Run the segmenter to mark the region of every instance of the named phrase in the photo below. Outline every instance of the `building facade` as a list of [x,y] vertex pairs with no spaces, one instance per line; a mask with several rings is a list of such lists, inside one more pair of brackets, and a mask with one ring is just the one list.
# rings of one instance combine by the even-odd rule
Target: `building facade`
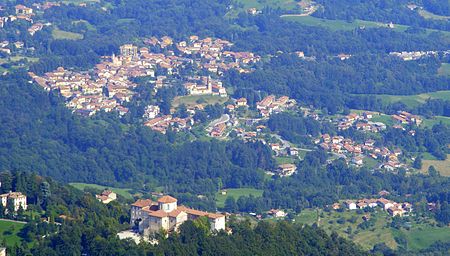
[[8,201],[9,200],[13,203],[14,207],[14,211],[18,211],[21,206],[25,211],[27,208],[27,197],[20,192],[8,192],[10,193],[2,194],[0,196],[2,205],[4,206],[2,207],[7,207]]
[[139,200],[132,204],[130,215],[131,219],[130,220],[131,226],[138,229],[139,233],[146,235],[157,233],[162,230],[170,232],[178,230],[179,226],[188,220],[194,220],[200,217],[205,217],[209,219],[211,231],[217,231],[224,230],[226,221],[224,215],[220,214],[206,212],[193,209],[183,206],[178,206],[177,199],[170,196],[163,196],[156,201],[156,202],[149,199]]

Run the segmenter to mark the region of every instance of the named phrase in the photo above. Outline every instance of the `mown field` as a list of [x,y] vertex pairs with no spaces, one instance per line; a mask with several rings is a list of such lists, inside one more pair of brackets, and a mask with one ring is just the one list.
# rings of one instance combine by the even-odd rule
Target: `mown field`
[[450,63],[442,63],[441,66],[438,71],[438,74],[442,76],[450,76]]
[[[437,241],[442,241],[446,242],[450,241],[450,235],[449,237],[450,227],[435,227],[429,224],[419,223],[412,222],[409,230],[402,228],[400,230],[390,227],[391,217],[384,211],[378,210],[378,212],[370,213],[370,217],[375,219],[374,226],[364,230],[357,226],[364,221],[362,219],[363,214],[359,214],[355,211],[335,212],[337,211],[319,213],[321,216],[319,226],[330,233],[334,231],[344,237],[351,239],[365,249],[372,249],[375,244],[380,243],[384,243],[391,248],[395,249],[399,246],[394,238],[401,237],[407,238],[407,248],[411,250],[417,250],[425,248]],[[299,223],[311,224],[316,223],[318,218],[316,210],[308,209],[303,211],[296,217],[295,221]]]
[[16,234],[18,234],[25,224],[21,223],[17,223],[10,221],[4,220],[0,220],[0,241],[5,240],[8,246],[12,246],[16,244],[16,243],[20,244],[21,238]]
[[130,192],[131,190],[132,189],[122,188],[117,188],[104,186],[95,184],[79,183],[70,183],[68,184],[78,189],[84,191],[85,188],[90,188],[94,189],[99,190],[109,189],[116,193],[116,194],[121,196],[127,199],[133,199],[133,197]]
[[52,36],[54,39],[61,40],[79,40],[83,39],[83,35],[78,33],[71,32],[65,31],[58,29],[54,29],[52,32]]
[[419,10],[418,13],[423,17],[426,19],[443,20],[449,20],[450,18],[449,16],[445,16],[437,15],[425,10]]
[[298,1],[292,0],[237,0],[238,3],[243,4],[244,8],[246,9],[250,8],[254,8],[261,9],[267,6],[274,8],[279,8],[288,10],[296,8],[298,5]]
[[434,166],[437,171],[443,176],[450,176],[450,153],[448,156],[447,154],[447,159],[443,161],[434,159],[426,159],[422,160],[422,167],[421,171],[425,173],[429,172],[428,171],[428,169],[431,165]]
[[380,98],[383,102],[387,104],[391,104],[397,102],[401,102],[408,106],[409,107],[415,107],[426,102],[426,100],[431,99],[435,99],[450,100],[450,91],[435,91],[437,92],[426,93],[414,95],[404,95],[406,96],[398,95],[372,95],[372,96]]
[[226,195],[222,195],[220,192],[216,194],[216,201],[217,207],[221,208],[224,207],[224,204],[227,197],[230,196],[234,198],[236,200],[241,196],[248,196],[252,195],[256,197],[261,197],[263,193],[263,190],[261,190],[250,188],[240,188],[238,189],[226,189],[227,193]]

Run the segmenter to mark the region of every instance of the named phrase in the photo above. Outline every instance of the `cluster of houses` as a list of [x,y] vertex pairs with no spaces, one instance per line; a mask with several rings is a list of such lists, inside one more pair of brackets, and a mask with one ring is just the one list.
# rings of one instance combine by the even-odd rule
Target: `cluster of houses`
[[[15,5],[15,14],[11,14],[6,16],[0,16],[0,28],[2,28],[9,22],[13,22],[17,20],[24,20],[31,23],[33,25],[27,30],[32,36],[38,31],[42,30],[45,24],[40,23],[34,23],[33,16],[35,16],[34,9],[21,4]],[[38,10],[46,10],[52,7],[61,5],[59,3],[51,2],[47,2],[43,3],[37,3],[33,4],[33,7]]]
[[[406,202],[400,203],[390,200],[384,198],[374,199],[364,199],[357,200],[346,200],[343,205],[349,210],[363,209],[368,207],[371,208],[380,207],[384,210],[388,212],[392,216],[399,216],[401,217],[409,215],[413,210],[412,205]],[[341,205],[342,204],[336,203],[331,206],[334,210],[340,209]]]
[[[207,69],[211,72],[216,72],[213,68],[214,62],[219,70],[226,70],[231,68],[242,69],[252,63],[259,61],[259,57],[249,52],[233,52],[223,50],[233,44],[225,40],[208,38],[201,40],[196,36],[191,36],[189,42],[181,42],[176,45],[180,54],[176,55],[174,51],[168,49],[165,53],[154,53],[144,46],[140,48],[131,44],[121,45],[120,50],[120,55],[104,56],[102,62],[96,65],[93,76],[88,72],[80,72],[68,71],[61,67],[52,72],[48,72],[43,76],[39,76],[33,73],[28,74],[40,85],[47,90],[58,90],[67,100],[67,106],[79,113],[85,115],[92,115],[100,111],[108,112],[114,110],[118,111],[122,115],[126,114],[128,110],[123,103],[130,101],[134,94],[133,90],[137,85],[130,80],[134,77],[148,77],[155,78],[155,68],[165,69],[168,75],[174,75],[187,66],[194,66],[201,69]],[[226,90],[219,79],[215,79],[208,76],[188,76],[181,79],[188,94],[201,95],[205,94],[227,96]],[[145,41],[148,45],[158,46],[162,48],[168,48],[175,43],[168,37],[164,37],[160,40],[152,38]],[[157,76],[154,82],[154,91],[169,85],[167,76]],[[154,123],[160,123],[169,117],[162,117],[161,120],[154,120]],[[180,126],[184,126],[182,122],[190,120],[175,120]],[[148,126],[154,127],[151,121]]]
[[210,230],[214,232],[225,230],[225,226],[226,222],[225,215],[192,209],[182,205],[178,205],[178,200],[175,198],[167,195],[161,197],[156,201],[149,199],[141,199],[132,204],[130,215],[130,223],[132,228],[137,229],[137,231],[145,236],[159,232],[163,230],[167,232],[176,232],[183,223],[188,220],[194,220],[200,217],[204,217],[207,218],[210,224]]
[[103,204],[107,204],[117,199],[117,194],[110,190],[106,189],[100,193],[102,194],[96,195],[96,199],[103,203]]
[[[160,39],[154,37],[144,40],[144,43],[152,47],[167,48],[166,58],[170,58],[162,61],[169,65],[173,62],[182,62],[186,61],[197,67],[219,75],[222,75],[224,71],[231,69],[235,69],[241,72],[250,72],[249,65],[260,61],[260,57],[250,52],[233,52],[226,49],[229,48],[234,44],[226,40],[209,38],[200,39],[197,35],[191,35],[188,40],[175,43],[173,39],[167,36],[163,37]],[[176,48],[178,55],[174,53]]]
[[414,115],[405,111],[398,111],[398,113],[394,115],[392,115],[392,119],[398,124],[404,124],[415,125],[419,126],[423,121],[422,118],[416,115]]
[[23,194],[20,192],[11,192],[3,194],[0,195],[1,203],[4,208],[8,207],[8,203],[12,203],[14,207],[14,211],[18,211],[21,207],[24,210],[28,209],[27,208],[27,197]]
[[405,61],[409,61],[416,60],[420,59],[420,58],[437,56],[438,55],[438,51],[416,51],[408,52],[405,51],[401,52],[393,52],[389,53],[389,55],[394,56],[400,58]]
[[359,115],[355,113],[351,113],[341,119],[337,125],[339,131],[340,130],[346,130],[352,127],[358,130],[364,131],[367,132],[378,132],[382,131],[386,129],[386,125],[384,123],[380,122],[371,122],[370,120],[373,118],[374,114],[370,112],[365,112],[361,115]]
[[169,128],[174,131],[177,132],[184,130],[188,130],[191,129],[191,128],[194,123],[194,119],[191,117],[184,118],[174,117],[171,115],[162,115],[164,116],[159,116],[151,119],[145,122],[144,121],[144,125],[150,128],[155,131],[165,134]]
[[351,158],[351,162],[358,166],[362,166],[364,163],[364,157],[366,156],[383,161],[382,167],[389,171],[393,171],[396,169],[405,166],[401,163],[398,158],[403,152],[399,149],[391,150],[386,147],[376,147],[374,140],[370,139],[361,144],[355,142],[349,138],[345,138],[342,136],[333,136],[333,137],[328,134],[323,134],[321,138],[316,140],[315,143],[320,143],[319,146],[323,149],[330,152],[337,154],[341,157],[345,159]]
[[295,100],[291,99],[290,100],[288,96],[282,96],[278,98],[277,98],[273,95],[269,95],[259,102],[257,102],[257,108],[260,113],[262,117],[269,117],[271,114],[283,111],[285,109],[293,106],[296,104]]

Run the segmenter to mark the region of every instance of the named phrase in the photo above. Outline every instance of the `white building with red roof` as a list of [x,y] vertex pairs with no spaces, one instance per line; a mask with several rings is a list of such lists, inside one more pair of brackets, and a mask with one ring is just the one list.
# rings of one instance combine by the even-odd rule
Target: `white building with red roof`
[[137,227],[140,233],[146,235],[159,232],[163,230],[170,232],[178,230],[179,226],[188,220],[194,220],[200,217],[205,217],[209,219],[211,231],[219,231],[225,229],[225,215],[201,211],[189,208],[182,205],[179,206],[176,198],[166,195],[158,199],[157,202],[149,199],[139,200],[132,204],[131,211],[131,218],[130,222],[132,227]]

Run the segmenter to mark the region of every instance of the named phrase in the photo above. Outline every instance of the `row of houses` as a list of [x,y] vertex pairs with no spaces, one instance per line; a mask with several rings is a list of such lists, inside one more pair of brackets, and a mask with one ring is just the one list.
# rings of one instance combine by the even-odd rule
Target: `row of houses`
[[414,115],[408,112],[404,111],[398,111],[397,114],[393,115],[392,114],[392,118],[396,123],[401,124],[417,125],[418,126],[423,122],[422,118],[420,116]]
[[351,157],[352,163],[358,166],[362,166],[364,163],[364,157],[369,157],[383,161],[382,167],[388,170],[392,171],[400,167],[405,165],[401,163],[398,158],[403,152],[399,149],[390,150],[388,147],[379,147],[375,146],[375,141],[371,139],[367,140],[362,144],[354,142],[352,139],[341,136],[333,136],[333,137],[328,134],[323,134],[320,139],[315,140],[315,143],[320,145],[319,146],[323,149],[330,152],[347,157]]
[[190,117],[184,118],[174,117],[171,115],[163,115],[165,116],[160,116],[149,120],[145,122],[144,121],[144,125],[150,128],[155,131],[165,134],[166,133],[168,129],[170,129],[177,132],[183,130],[190,130],[194,123],[194,119]]
[[370,112],[365,112],[361,115],[359,115],[355,113],[351,113],[340,120],[337,125],[338,130],[346,130],[352,127],[358,130],[370,132],[380,132],[386,129],[386,125],[384,123],[380,122],[371,122],[370,120],[373,118],[374,114]]
[[296,104],[295,100],[291,99],[290,100],[288,96],[282,96],[278,98],[277,98],[273,95],[269,95],[256,104],[257,108],[257,109],[260,113],[262,117],[268,117],[272,114],[278,112],[280,112],[289,107],[291,107],[295,105]]
[[[409,215],[413,210],[412,206],[409,202],[398,203],[394,201],[383,198],[375,199],[372,198],[370,199],[363,198],[365,199],[353,200],[347,200],[342,204],[349,210],[354,210],[358,209],[371,208],[380,207],[384,210],[388,212],[392,216],[399,216],[401,217]],[[332,205],[333,210],[339,209],[342,205],[338,203]]]

